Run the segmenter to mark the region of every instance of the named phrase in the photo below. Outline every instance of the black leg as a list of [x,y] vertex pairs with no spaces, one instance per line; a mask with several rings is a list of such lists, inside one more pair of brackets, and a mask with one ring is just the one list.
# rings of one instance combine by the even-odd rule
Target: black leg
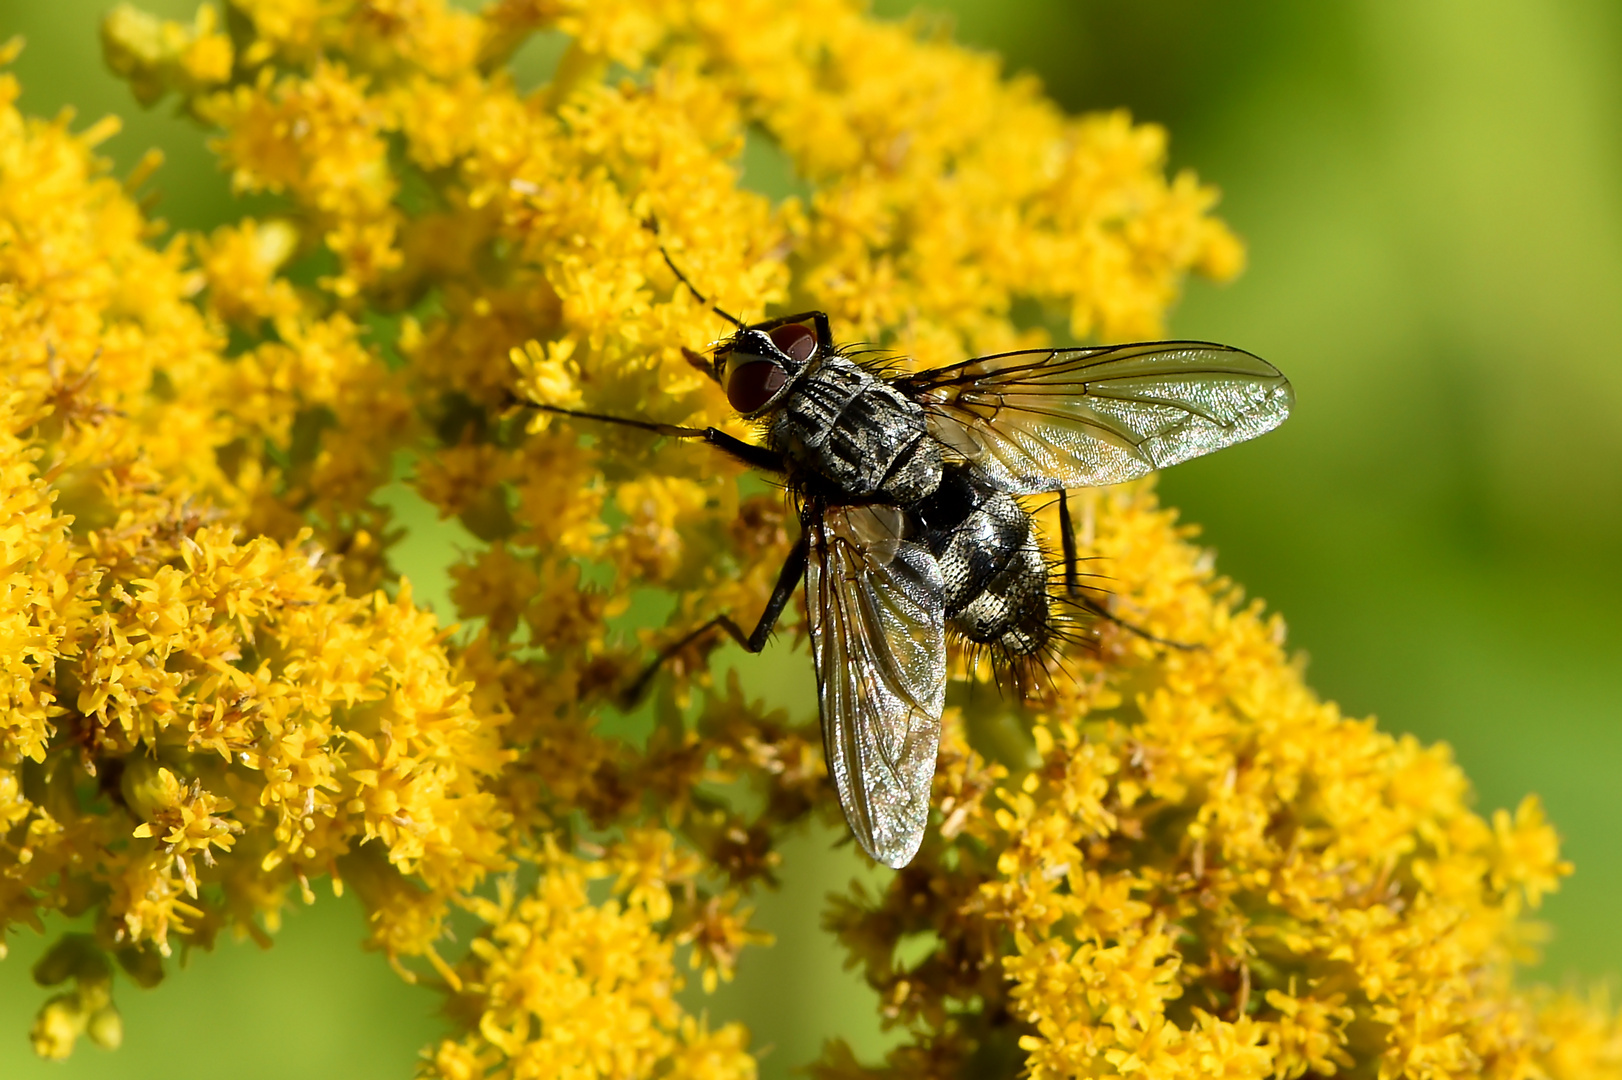
[[1079,585],[1078,556],[1065,491],[1059,490],[1059,509],[1061,544],[1063,555],[1066,592],[1069,598],[1087,611],[1151,642],[1180,650],[1193,650],[1199,646],[1188,643],[1174,641],[1160,637],[1114,614],[1097,601],[1082,592]]
[[690,439],[700,439],[743,464],[768,472],[781,473],[787,472],[783,455],[766,448],[747,443],[713,427],[696,428],[618,417],[525,401],[521,405],[554,414],[626,426],[668,437]]
[[745,442],[715,428],[710,427],[703,429],[702,435],[707,443],[741,463],[766,472],[782,474],[787,472],[786,462],[782,454],[767,448]]
[[[745,328],[741,320],[713,304],[704,294],[700,293],[683,272],[679,269],[662,242],[658,248],[666,264],[679,281],[700,303],[711,307],[711,310],[740,329]],[[650,215],[643,223],[646,228],[656,236],[660,235],[659,224],[656,218]]]
[[749,653],[757,654],[763,650],[772,631],[805,572],[808,554],[809,532],[803,532],[786,559],[773,592],[752,633],[746,636],[738,625],[727,615],[718,615],[661,651],[657,657],[621,694],[621,705],[628,708],[641,698],[652,678],[663,664],[690,644],[716,629],[722,630]]
[[1064,564],[1065,584],[1067,594],[1072,597],[1080,596],[1079,575],[1077,566],[1078,556],[1071,518],[1069,513],[1066,492],[1061,488],[1058,493],[1058,502],[1061,544]]
[[762,651],[771,632],[805,573],[809,547],[809,532],[802,527],[802,532],[781,568],[778,580],[763,612],[754,630],[746,641],[734,635],[741,645],[751,653],[758,653]]
[[1164,638],[1154,634],[1138,625],[1115,614],[1101,604],[1084,593],[1072,594],[1071,600],[1094,615],[1112,623],[1152,643],[1184,651],[1193,651],[1202,647],[1196,643],[1182,642]]

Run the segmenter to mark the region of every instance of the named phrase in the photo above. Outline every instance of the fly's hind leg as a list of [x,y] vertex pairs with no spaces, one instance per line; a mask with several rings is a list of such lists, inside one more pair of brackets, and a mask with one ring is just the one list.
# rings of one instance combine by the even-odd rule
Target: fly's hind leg
[[752,633],[746,636],[738,625],[726,614],[718,615],[660,651],[655,659],[620,695],[620,706],[629,708],[639,701],[659,669],[674,656],[706,635],[718,629],[723,631],[749,653],[757,654],[763,650],[772,631],[806,570],[809,545],[809,532],[804,530],[786,559],[773,592]]
[[1083,599],[1079,584],[1078,556],[1074,533],[1069,511],[1066,492],[1061,488],[1058,493],[1061,545],[1064,566],[1065,586],[1067,595],[1073,599]]
[[1062,488],[1058,494],[1058,502],[1066,595],[1072,601],[1089,612],[1153,643],[1182,650],[1194,650],[1198,645],[1163,638],[1113,613],[1082,590],[1079,583],[1078,556],[1066,493]]

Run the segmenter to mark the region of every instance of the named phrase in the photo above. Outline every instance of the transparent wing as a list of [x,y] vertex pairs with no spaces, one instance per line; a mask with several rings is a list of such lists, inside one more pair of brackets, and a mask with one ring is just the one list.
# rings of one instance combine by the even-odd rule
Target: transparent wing
[[926,406],[931,433],[952,452],[980,465],[997,486],[1014,494],[1116,483],[1256,437],[1284,422],[1294,402],[1290,382],[1271,364],[1239,349],[1205,342],[1170,341],[1100,347],[1028,351],[989,356],[900,378],[895,384]]
[[812,521],[806,582],[808,620],[815,661],[826,760],[849,825],[864,849],[877,861],[897,869],[909,863],[919,848],[927,822],[945,689],[945,633],[942,577],[933,555],[919,543],[900,539],[902,516],[891,507],[833,507]]

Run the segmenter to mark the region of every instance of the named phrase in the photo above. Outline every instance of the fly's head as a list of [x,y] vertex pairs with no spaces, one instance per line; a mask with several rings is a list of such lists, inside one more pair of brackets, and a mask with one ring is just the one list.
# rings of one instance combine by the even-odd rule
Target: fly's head
[[827,316],[820,312],[809,312],[742,327],[715,350],[712,375],[723,388],[732,407],[746,420],[758,417],[778,407],[800,378],[817,362],[834,353]]

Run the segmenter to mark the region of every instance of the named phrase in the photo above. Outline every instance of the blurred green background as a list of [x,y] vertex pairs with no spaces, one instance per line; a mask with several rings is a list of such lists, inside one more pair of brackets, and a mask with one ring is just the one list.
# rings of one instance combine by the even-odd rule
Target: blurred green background
[[[1542,910],[1554,929],[1536,978],[1606,977],[1622,971],[1622,841],[1622,254],[1622,7],[1613,0],[1364,0],[1322,5],[1287,0],[935,0],[964,42],[1002,52],[1011,70],[1033,70],[1070,110],[1122,107],[1171,128],[1173,166],[1191,168],[1224,190],[1223,214],[1249,242],[1251,268],[1228,288],[1195,283],[1171,324],[1175,335],[1233,342],[1274,360],[1296,383],[1300,405],[1291,422],[1271,437],[1170,471],[1161,490],[1219,551],[1219,566],[1288,617],[1293,645],[1310,653],[1312,683],[1352,715],[1376,714],[1385,728],[1452,743],[1486,812],[1541,793],[1578,872]],[[408,1077],[416,1051],[439,1032],[432,997],[401,984],[378,957],[360,952],[361,916],[348,901],[295,911],[269,953],[244,944],[196,957],[156,992],[120,985],[127,1044],[113,1055],[85,1046],[62,1068],[34,1061],[24,1036],[43,993],[26,976],[41,939],[17,934],[0,975],[0,1076]],[[870,1054],[882,1047],[871,998],[816,927],[824,893],[861,871],[852,849],[815,832],[786,851],[785,889],[761,904],[779,947],[746,954],[737,982],[707,1003],[713,1018],[745,1017],[773,1078],[813,1058],[824,1037],[844,1035]],[[47,116],[72,103],[84,122],[113,111],[127,118],[126,131],[103,148],[124,172],[152,145],[165,149],[158,212],[176,226],[206,227],[234,214],[199,132],[163,111],[143,114],[100,64],[95,26],[107,0],[0,0],[0,38],[24,33],[22,108]],[[427,524],[402,552],[413,575],[440,596],[446,532]],[[148,9],[188,17],[190,0],[147,0]],[[882,15],[906,15],[912,0],[881,0]],[[768,662],[743,669],[761,687]]]

